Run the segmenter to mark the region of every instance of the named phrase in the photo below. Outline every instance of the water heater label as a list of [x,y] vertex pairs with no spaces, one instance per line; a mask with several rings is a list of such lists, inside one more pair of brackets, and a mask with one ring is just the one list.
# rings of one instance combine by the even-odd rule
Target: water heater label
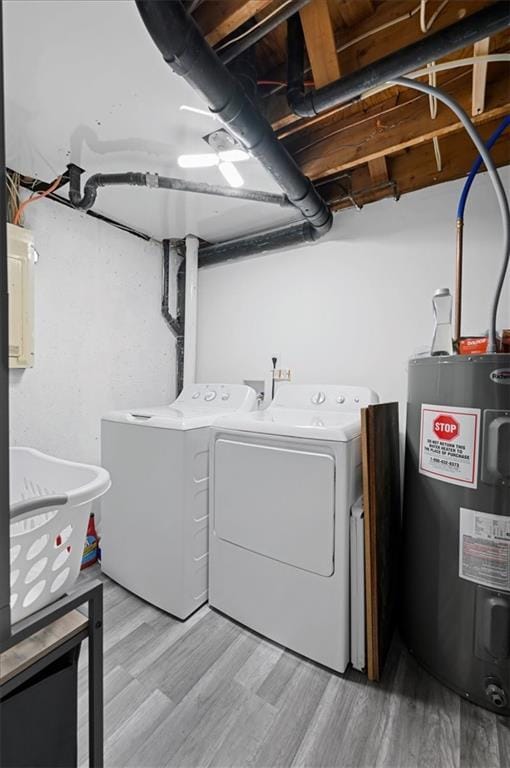
[[490,377],[491,381],[498,384],[503,384],[510,385],[510,371],[509,367],[504,369],[498,369],[491,372]]
[[506,516],[489,514],[469,509],[461,508],[459,526],[459,576],[475,583],[510,592],[510,517]]
[[480,409],[422,404],[421,414],[420,451],[419,473],[438,480],[470,488],[477,488],[478,475],[479,438],[481,414]]

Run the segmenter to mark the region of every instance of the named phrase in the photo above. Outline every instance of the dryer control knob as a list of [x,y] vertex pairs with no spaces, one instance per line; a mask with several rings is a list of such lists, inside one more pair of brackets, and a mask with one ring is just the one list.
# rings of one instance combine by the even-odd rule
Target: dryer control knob
[[314,404],[323,404],[326,399],[325,393],[320,391],[311,396],[311,402]]
[[195,391],[192,395],[192,399],[196,399],[200,397],[200,393],[199,391]]
[[345,396],[341,395],[340,394],[337,398],[337,403],[339,404],[343,404],[345,401]]
[[216,397],[216,392],[212,390],[211,391],[207,391],[204,396],[204,400],[209,402],[210,401],[214,400]]
[[224,392],[221,397],[221,398],[223,401],[227,401],[230,397],[230,394],[228,392]]

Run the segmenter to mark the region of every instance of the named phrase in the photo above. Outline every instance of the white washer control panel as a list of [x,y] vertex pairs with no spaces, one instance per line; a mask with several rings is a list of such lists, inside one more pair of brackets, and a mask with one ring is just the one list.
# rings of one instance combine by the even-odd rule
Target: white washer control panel
[[251,410],[256,402],[256,393],[250,386],[234,384],[196,383],[190,385],[186,385],[175,402],[176,407],[189,405],[195,408],[214,408],[220,412],[224,409],[233,410]]

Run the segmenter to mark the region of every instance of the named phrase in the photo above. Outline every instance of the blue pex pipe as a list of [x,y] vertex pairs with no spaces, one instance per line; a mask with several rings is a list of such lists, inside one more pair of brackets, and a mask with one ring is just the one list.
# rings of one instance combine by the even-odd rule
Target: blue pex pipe
[[[479,154],[471,169],[467,178],[460,197],[457,210],[457,220],[463,221],[467,198],[475,177],[484,162],[482,158]],[[502,121],[496,130],[495,130],[486,143],[487,150],[490,150],[500,137],[505,130],[510,124],[510,115],[507,115]]]

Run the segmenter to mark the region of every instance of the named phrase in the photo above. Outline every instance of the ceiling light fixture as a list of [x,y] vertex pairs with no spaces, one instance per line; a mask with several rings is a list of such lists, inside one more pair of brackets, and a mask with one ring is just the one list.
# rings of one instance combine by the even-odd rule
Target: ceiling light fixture
[[[250,159],[250,154],[240,146],[237,140],[223,128],[202,137],[213,151],[208,153],[185,154],[178,156],[177,163],[182,168],[205,168],[218,167],[227,182],[233,187],[241,187],[244,183],[242,176],[233,164],[238,162],[242,162]],[[197,111],[193,108],[180,107],[192,111]]]
[[219,151],[218,153],[220,160],[226,162],[241,162],[249,159],[250,158],[249,154],[245,151],[241,149],[231,149],[233,150]]
[[235,188],[243,186],[244,182],[242,177],[237,169],[233,163],[229,162],[220,162],[218,167],[220,171],[226,180],[231,186]]
[[216,115],[213,112],[186,105],[182,105],[179,107],[180,111],[186,111],[201,115],[206,116],[214,120],[218,119]]
[[214,153],[205,153],[201,154],[186,154],[178,156],[177,161],[180,168],[197,168],[214,167],[219,165],[220,159],[218,155]]

